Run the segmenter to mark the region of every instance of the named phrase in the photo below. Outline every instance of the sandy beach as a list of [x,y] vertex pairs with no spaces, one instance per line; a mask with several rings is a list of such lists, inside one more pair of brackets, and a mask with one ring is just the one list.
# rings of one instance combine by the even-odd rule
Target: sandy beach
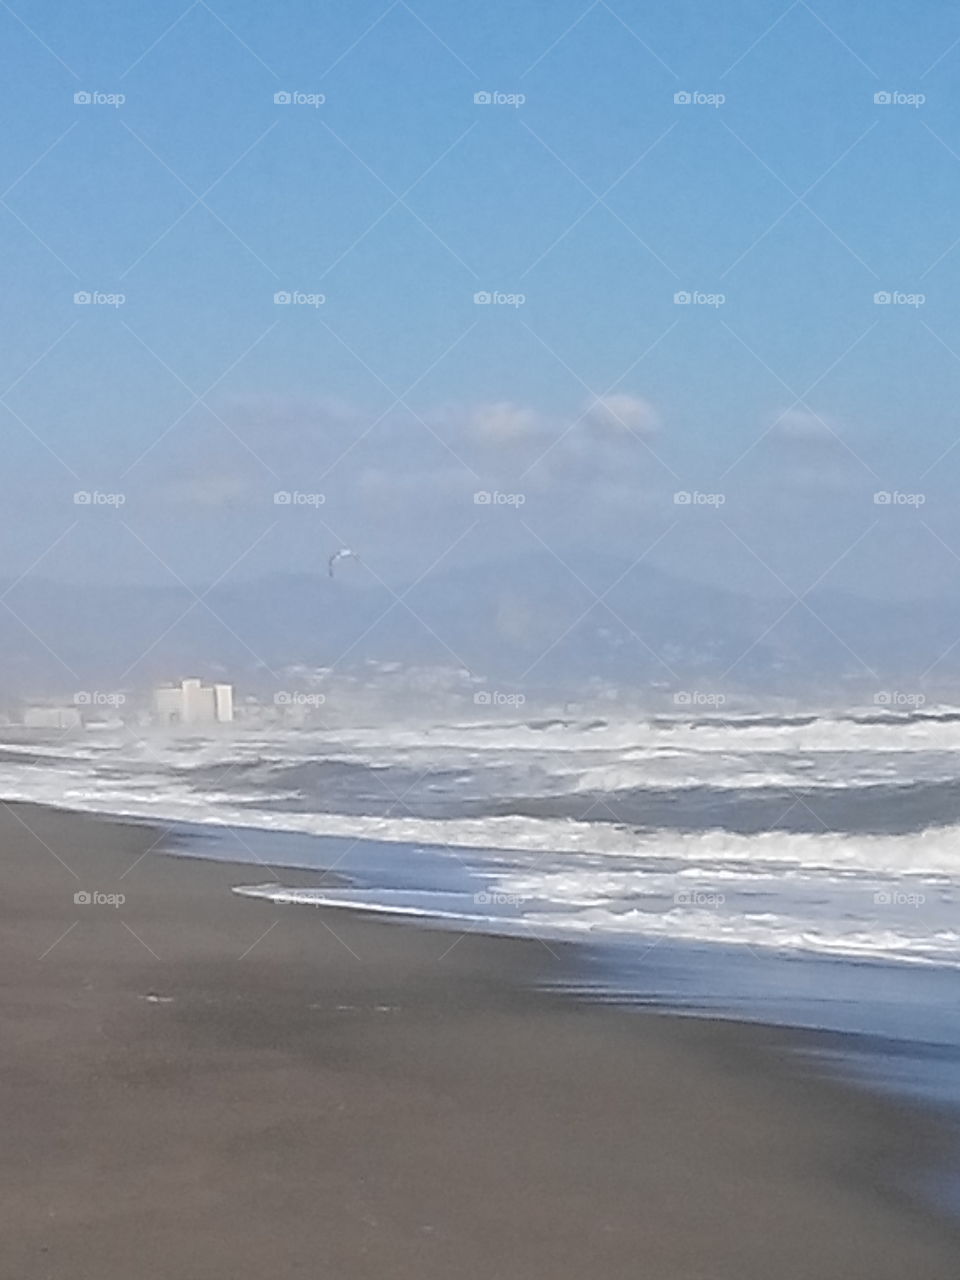
[[27,1280],[154,1280],[196,1275],[211,1280],[325,1275],[363,1279],[649,1277],[653,1280],[815,1280],[828,1277],[952,1279],[960,1273],[960,1234],[897,1188],[948,1140],[929,1118],[815,1076],[790,1054],[791,1032],[579,1005],[528,986],[566,962],[541,944],[456,935],[299,906],[278,907],[230,893],[231,885],[272,878],[270,871],[162,855],[153,831],[14,804],[0,810],[2,869],[0,968],[3,1059],[0,1238],[1,1273]]

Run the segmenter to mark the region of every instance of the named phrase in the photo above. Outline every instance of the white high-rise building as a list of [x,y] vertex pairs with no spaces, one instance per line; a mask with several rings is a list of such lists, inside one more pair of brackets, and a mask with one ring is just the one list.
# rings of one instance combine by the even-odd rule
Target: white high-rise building
[[190,678],[182,681],[179,686],[165,686],[155,689],[153,698],[155,716],[161,723],[192,725],[232,722],[233,718],[233,688],[230,684],[203,685],[198,678]]
[[192,678],[183,680],[181,685],[182,703],[182,723],[187,724],[199,724],[215,722],[215,701],[213,687],[204,687],[199,679]]
[[217,683],[213,687],[216,720],[220,723],[228,723],[233,721],[233,689],[231,684]]
[[153,695],[154,716],[161,724],[172,724],[179,723],[182,718],[182,693],[180,688],[176,686],[163,686],[155,689]]

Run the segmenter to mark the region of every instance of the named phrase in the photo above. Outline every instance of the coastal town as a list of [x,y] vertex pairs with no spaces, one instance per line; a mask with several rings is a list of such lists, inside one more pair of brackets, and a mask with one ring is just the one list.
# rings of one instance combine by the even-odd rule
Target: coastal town
[[[143,692],[82,690],[66,696],[53,696],[29,699],[0,713],[0,728],[40,732],[52,730],[64,732],[115,728],[131,723],[141,727],[157,726],[171,728],[228,725],[237,719],[233,686],[228,683],[204,683],[200,678],[190,677],[175,683],[165,683]],[[246,704],[240,717],[251,709]]]

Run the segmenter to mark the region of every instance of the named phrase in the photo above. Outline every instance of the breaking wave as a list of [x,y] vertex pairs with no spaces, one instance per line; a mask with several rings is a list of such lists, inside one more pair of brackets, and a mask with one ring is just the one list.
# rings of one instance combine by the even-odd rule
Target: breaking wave
[[[960,964],[960,780],[956,769],[960,713],[950,708],[906,715],[887,711],[835,717],[765,715],[703,718],[493,720],[441,725],[361,726],[271,733],[246,729],[221,737],[147,737],[118,732],[59,742],[9,742],[0,746],[0,792],[4,797],[152,819],[258,831],[258,860],[281,865],[280,833],[299,833],[342,843],[299,846],[291,861],[320,866],[335,857],[354,887],[324,898],[344,907],[476,922],[481,927],[635,939],[648,946],[666,938],[931,963]],[[301,901],[310,891],[286,889],[281,881],[244,890],[279,901]]]

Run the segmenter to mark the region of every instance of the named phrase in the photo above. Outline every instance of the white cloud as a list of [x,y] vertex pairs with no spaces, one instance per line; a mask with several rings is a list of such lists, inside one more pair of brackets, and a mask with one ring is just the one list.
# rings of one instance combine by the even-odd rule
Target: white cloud
[[509,401],[501,401],[479,406],[473,413],[470,422],[470,430],[475,437],[485,442],[506,444],[529,439],[540,434],[543,429],[543,421],[540,414],[535,410],[521,406]]
[[784,412],[770,433],[776,438],[787,442],[817,444],[837,442],[837,431],[829,420],[806,409],[792,409]]
[[588,407],[588,417],[591,422],[606,429],[611,435],[620,434],[649,435],[659,428],[659,417],[653,405],[646,399],[626,393],[616,393],[595,399]]

